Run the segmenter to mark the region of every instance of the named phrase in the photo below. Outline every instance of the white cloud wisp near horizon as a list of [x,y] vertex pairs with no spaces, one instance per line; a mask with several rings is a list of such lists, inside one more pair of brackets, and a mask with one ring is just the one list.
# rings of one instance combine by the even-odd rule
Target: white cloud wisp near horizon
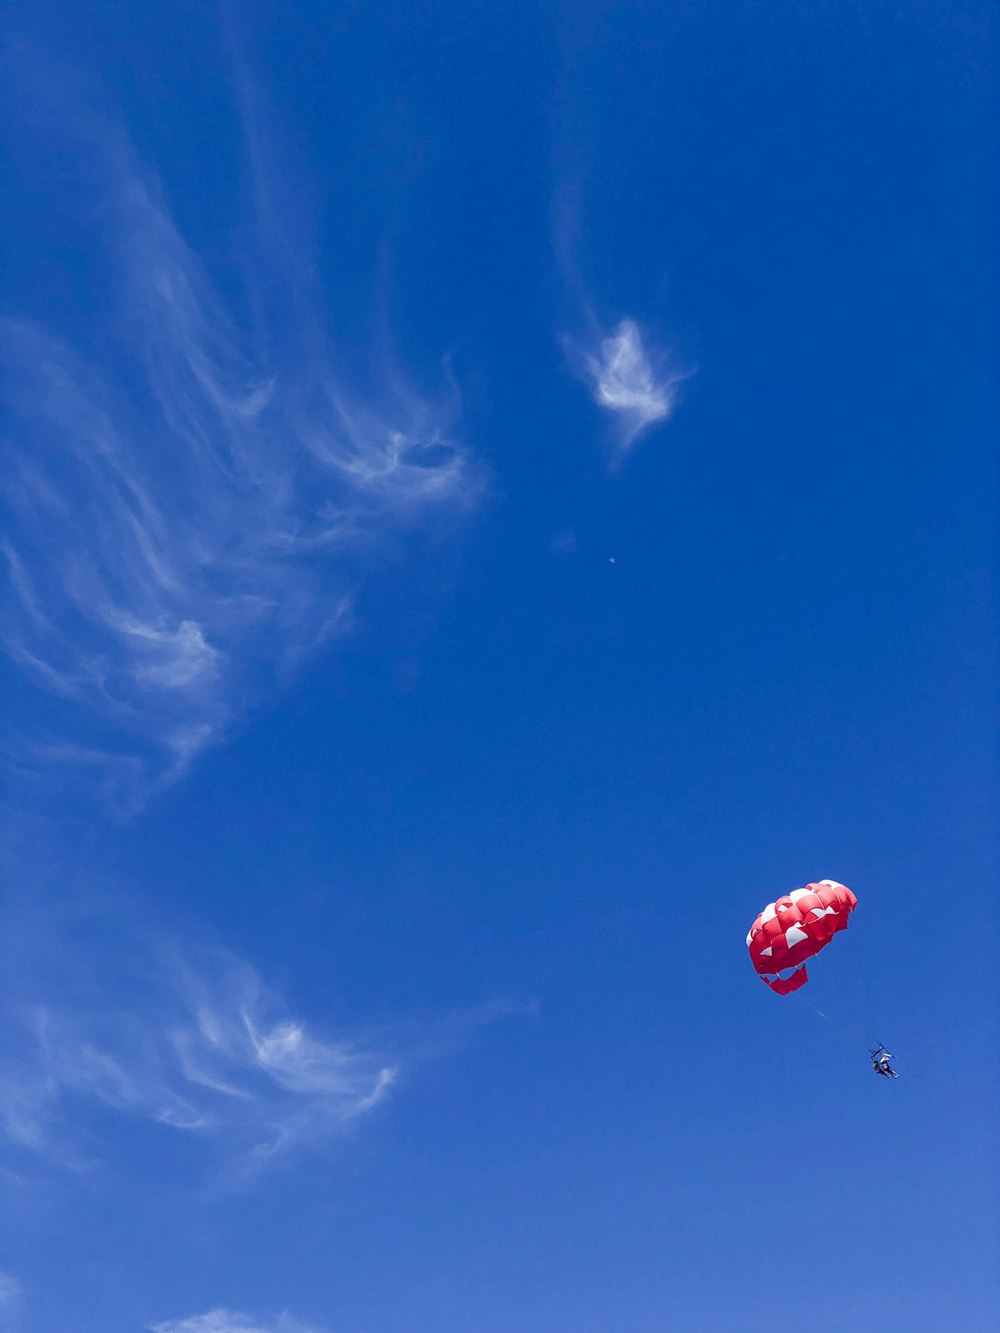
[[222,1308],[217,1308],[203,1314],[175,1320],[170,1320],[147,1326],[149,1333],[324,1333],[319,1327],[301,1323],[286,1312],[279,1315],[276,1319],[264,1321],[247,1315]]
[[281,306],[281,269],[246,276],[253,321],[222,293],[174,225],[156,179],[138,164],[121,135],[103,128],[101,145],[88,144],[107,231],[89,241],[110,272],[108,307],[92,317],[86,334],[69,337],[28,318],[0,319],[0,401],[4,415],[0,457],[0,558],[6,592],[0,597],[0,646],[31,686],[0,744],[20,782],[76,771],[124,810],[179,773],[244,707],[326,640],[350,627],[354,592],[373,544],[466,510],[482,492],[478,468],[450,431],[458,408],[453,387],[436,404],[413,395],[391,371],[372,402],[353,395],[325,348],[320,297],[288,293],[288,305],[308,306],[290,316]]
[[6,1272],[0,1272],[0,1330],[13,1330],[17,1321],[18,1310],[21,1304],[22,1289],[20,1284],[14,1276]]

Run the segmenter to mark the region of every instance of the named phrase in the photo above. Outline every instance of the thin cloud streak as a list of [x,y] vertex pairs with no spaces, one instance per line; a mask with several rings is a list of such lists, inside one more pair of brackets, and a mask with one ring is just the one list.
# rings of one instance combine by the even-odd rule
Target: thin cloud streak
[[303,1324],[286,1313],[282,1313],[274,1320],[262,1321],[247,1315],[220,1308],[216,1308],[204,1314],[177,1320],[171,1320],[147,1326],[149,1333],[325,1333],[317,1326]]
[[355,587],[372,544],[463,512],[481,495],[481,473],[451,431],[458,406],[454,387],[436,404],[416,397],[391,370],[376,402],[352,396],[319,334],[321,300],[316,294],[302,310],[300,274],[293,292],[275,291],[275,272],[247,272],[256,326],[246,328],[175,227],[156,180],[139,165],[120,134],[103,125],[84,146],[94,182],[103,189],[107,232],[92,242],[108,258],[114,302],[98,318],[90,344],[104,351],[85,354],[64,337],[27,319],[0,319],[0,394],[6,417],[0,456],[0,556],[6,592],[0,599],[0,648],[51,704],[28,711],[2,746],[22,778],[81,766],[124,808],[180,774],[250,700],[287,676],[304,657],[351,626]]
[[20,1284],[14,1276],[6,1272],[0,1272],[0,1330],[5,1329],[13,1330],[19,1308],[21,1304],[22,1289]]
[[14,1333],[22,1327],[23,1311],[23,1291],[20,1283],[12,1274],[0,1271],[0,1332],[5,1333]]

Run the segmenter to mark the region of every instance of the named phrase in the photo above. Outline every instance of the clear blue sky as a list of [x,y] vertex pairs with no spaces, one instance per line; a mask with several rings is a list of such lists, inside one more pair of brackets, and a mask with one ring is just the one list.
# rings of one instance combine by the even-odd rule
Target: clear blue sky
[[[984,4],[523,3],[151,4],[14,0],[5,17],[0,315],[4,910],[0,1327],[20,1333],[821,1333],[988,1331],[1000,1299],[996,693],[995,72]],[[857,892],[855,920],[817,962],[801,999],[775,997],[755,978],[743,940],[756,913],[780,892],[829,876]],[[899,1082],[874,1077],[865,1051],[880,1038],[897,1054]]]

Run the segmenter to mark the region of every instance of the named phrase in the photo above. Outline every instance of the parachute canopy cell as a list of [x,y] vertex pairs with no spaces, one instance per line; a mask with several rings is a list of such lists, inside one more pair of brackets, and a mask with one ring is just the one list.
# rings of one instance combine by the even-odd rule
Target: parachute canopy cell
[[808,979],[805,961],[822,951],[836,933],[847,928],[851,914],[857,905],[857,898],[849,888],[832,880],[823,880],[795,890],[771,903],[759,914],[747,936],[747,944],[754,967],[763,981],[778,994],[787,994],[800,988]]

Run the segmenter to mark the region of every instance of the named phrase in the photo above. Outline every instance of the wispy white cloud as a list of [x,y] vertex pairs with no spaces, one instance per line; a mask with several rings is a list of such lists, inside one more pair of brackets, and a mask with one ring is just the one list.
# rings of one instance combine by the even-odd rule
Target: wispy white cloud
[[80,1164],[74,1146],[74,1125],[101,1110],[127,1114],[212,1140],[228,1156],[237,1155],[241,1171],[253,1173],[280,1154],[312,1145],[348,1130],[383,1100],[396,1079],[401,1054],[388,1038],[381,1044],[321,1031],[288,1014],[280,998],[266,990],[252,968],[225,953],[207,953],[196,959],[152,954],[135,958],[69,1004],[68,996],[47,995],[10,1004],[10,1044],[0,1072],[0,1124],[9,1143]]
[[595,403],[613,416],[618,448],[613,462],[619,463],[648,428],[669,419],[677,405],[679,385],[686,375],[671,365],[663,355],[656,355],[644,343],[640,328],[634,320],[626,318],[621,320],[613,332],[596,338],[589,346],[568,342],[573,363],[591,391]]
[[251,318],[222,293],[173,223],[160,187],[115,129],[93,125],[90,139],[78,146],[107,231],[80,239],[103,264],[110,304],[93,314],[86,343],[23,318],[0,319],[0,395],[5,417],[0,448],[0,555],[5,593],[0,599],[0,645],[29,681],[53,701],[43,709],[18,709],[19,725],[3,746],[24,779],[56,765],[82,766],[127,804],[140,790],[178,775],[251,698],[321,644],[350,627],[355,588],[374,542],[465,509],[481,492],[478,470],[452,432],[458,404],[453,385],[435,402],[416,396],[389,367],[380,388],[365,401],[351,391],[326,348],[320,296],[303,295],[300,268],[284,290],[281,264],[263,259],[245,275]]
[[371,1031],[354,1024],[349,1030],[325,1014],[304,1018],[264,983],[252,965],[228,952],[179,942],[137,919],[135,905],[91,896],[75,905],[46,906],[37,893],[0,917],[6,960],[0,976],[0,1005],[5,1015],[5,1042],[0,1058],[0,1139],[9,1168],[30,1175],[43,1162],[86,1171],[114,1158],[116,1123],[126,1116],[154,1140],[167,1134],[192,1145],[192,1170],[223,1189],[236,1188],[360,1128],[407,1078],[462,1049],[483,1027],[509,1016],[534,1012],[534,1005],[497,1000],[417,1021],[397,1019]]
[[8,1330],[12,1333],[18,1322],[18,1316],[21,1306],[22,1289],[20,1284],[14,1276],[5,1272],[0,1272],[0,1330]]
[[303,1324],[286,1313],[281,1314],[272,1320],[263,1320],[221,1308],[217,1308],[204,1314],[177,1320],[172,1320],[147,1326],[151,1333],[324,1333],[318,1326]]

